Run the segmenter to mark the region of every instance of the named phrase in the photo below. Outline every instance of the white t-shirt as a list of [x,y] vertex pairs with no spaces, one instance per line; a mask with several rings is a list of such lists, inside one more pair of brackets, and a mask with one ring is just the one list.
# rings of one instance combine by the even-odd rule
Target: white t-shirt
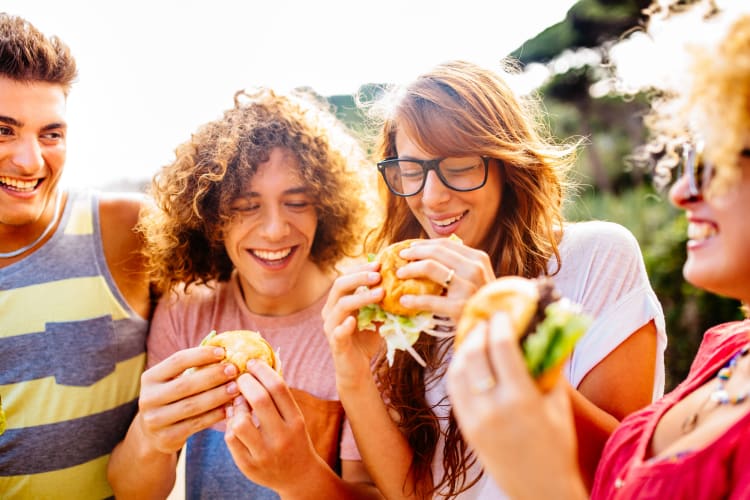
[[[638,243],[633,235],[624,227],[610,222],[590,221],[566,225],[559,248],[562,267],[552,278],[561,295],[582,306],[584,312],[592,316],[594,320],[588,331],[581,339],[564,369],[564,376],[574,387],[578,386],[586,374],[633,333],[653,319],[657,330],[657,342],[653,399],[663,396],[665,377],[664,355],[667,339],[662,308],[650,284]],[[484,474],[478,483],[458,496],[461,500],[506,498],[488,474]],[[440,377],[427,391],[427,400],[438,416],[447,417],[450,407],[446,397],[445,377]],[[443,439],[437,447],[432,469],[434,478],[442,478]],[[553,273],[558,267],[554,257],[547,268]],[[480,469],[478,464],[469,473],[468,477],[475,477]],[[444,432],[448,419],[439,419]]]

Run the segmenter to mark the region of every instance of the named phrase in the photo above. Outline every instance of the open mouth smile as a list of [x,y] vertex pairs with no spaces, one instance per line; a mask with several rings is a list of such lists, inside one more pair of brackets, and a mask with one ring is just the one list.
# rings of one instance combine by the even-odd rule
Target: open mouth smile
[[292,256],[296,252],[297,246],[276,250],[271,250],[249,249],[249,253],[263,264],[270,267],[278,267],[284,265]]
[[11,191],[24,192],[31,192],[35,190],[43,179],[36,179],[25,181],[23,180],[5,176],[0,176],[0,187]]

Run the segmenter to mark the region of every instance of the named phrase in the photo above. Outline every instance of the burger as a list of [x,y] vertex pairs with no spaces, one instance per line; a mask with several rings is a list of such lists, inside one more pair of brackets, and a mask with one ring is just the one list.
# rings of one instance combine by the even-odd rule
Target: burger
[[423,331],[433,334],[439,334],[435,330],[435,319],[432,312],[415,310],[402,306],[399,299],[404,295],[440,295],[443,291],[442,285],[425,278],[400,279],[395,275],[398,269],[409,262],[399,256],[399,252],[419,239],[407,239],[385,247],[373,260],[380,262],[381,284],[385,292],[384,297],[379,303],[366,306],[358,311],[358,329],[376,331],[386,340],[388,363],[392,366],[396,350],[408,351],[420,365],[425,366],[424,360],[412,347]]
[[247,362],[252,359],[258,359],[265,362],[280,374],[281,372],[281,364],[277,354],[268,342],[263,338],[259,332],[250,330],[233,330],[223,332],[218,334],[214,331],[208,334],[202,341],[200,345],[222,347],[225,351],[224,361],[230,362],[236,366],[239,373],[245,373]]
[[560,296],[551,279],[545,278],[530,279],[514,276],[506,276],[484,285],[466,303],[456,331],[453,348],[459,349],[462,342],[480,321],[488,321],[493,314],[500,311],[507,314],[512,328],[520,344],[527,367],[541,390],[546,391],[552,388],[558,381],[564,364],[577,342],[587,329],[591,320],[587,315],[582,314],[580,306]]

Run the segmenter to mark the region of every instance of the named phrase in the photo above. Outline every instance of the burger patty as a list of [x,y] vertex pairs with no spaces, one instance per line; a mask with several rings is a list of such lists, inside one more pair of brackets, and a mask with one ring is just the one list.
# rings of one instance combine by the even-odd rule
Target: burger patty
[[538,288],[539,298],[537,305],[536,311],[519,341],[523,342],[527,336],[536,331],[538,324],[542,322],[545,318],[545,310],[547,306],[561,299],[561,295],[557,291],[553,282],[549,277],[540,277],[535,280]]

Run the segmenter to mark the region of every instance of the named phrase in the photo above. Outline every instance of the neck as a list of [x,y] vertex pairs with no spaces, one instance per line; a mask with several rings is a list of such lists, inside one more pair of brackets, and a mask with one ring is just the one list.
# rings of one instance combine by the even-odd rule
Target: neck
[[252,282],[238,275],[240,289],[242,293],[243,299],[249,310],[255,314],[266,316],[286,316],[303,310],[309,307],[322,297],[331,286],[336,276],[332,273],[323,271],[310,261],[289,291],[280,295],[274,295],[262,293],[252,286]]
[[16,225],[10,224],[0,224],[0,231],[2,235],[0,247],[0,265],[7,264],[18,260],[26,254],[30,253],[45,242],[52,235],[61,215],[63,206],[63,192],[57,191],[53,202],[46,205],[40,217],[34,222]]

